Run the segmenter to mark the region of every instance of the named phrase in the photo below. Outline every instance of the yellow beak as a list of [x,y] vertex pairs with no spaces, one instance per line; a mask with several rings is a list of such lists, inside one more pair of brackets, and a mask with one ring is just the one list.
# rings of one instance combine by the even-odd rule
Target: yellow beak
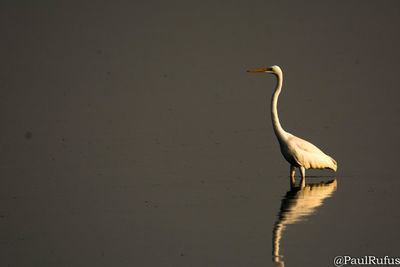
[[259,69],[247,70],[247,72],[269,72],[273,70],[270,68],[263,68]]

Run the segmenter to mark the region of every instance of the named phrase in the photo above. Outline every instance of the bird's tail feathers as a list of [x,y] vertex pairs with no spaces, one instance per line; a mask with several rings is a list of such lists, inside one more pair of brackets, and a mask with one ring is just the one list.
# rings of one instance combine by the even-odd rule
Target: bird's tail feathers
[[329,156],[329,157],[331,160],[333,164],[331,165],[334,165],[330,168],[336,172],[337,170],[337,163],[333,158]]

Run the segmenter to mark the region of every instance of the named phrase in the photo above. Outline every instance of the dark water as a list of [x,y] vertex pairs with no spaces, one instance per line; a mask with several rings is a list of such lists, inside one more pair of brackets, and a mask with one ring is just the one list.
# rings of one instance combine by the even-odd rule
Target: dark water
[[[0,87],[1,152],[0,161],[0,266],[333,266],[334,257],[340,255],[362,257],[367,255],[399,257],[400,224],[398,158],[400,126],[399,86],[400,6],[396,1],[372,2],[361,1],[299,4],[255,2],[191,3],[187,1],[132,3],[17,3],[0,3],[1,36]],[[289,166],[280,153],[269,118],[269,103],[275,82],[272,76],[245,73],[247,69],[262,67],[279,64],[284,72],[284,84],[278,108],[283,127],[288,131],[317,145],[338,161],[338,172],[307,170],[306,188],[291,189],[289,183]]]

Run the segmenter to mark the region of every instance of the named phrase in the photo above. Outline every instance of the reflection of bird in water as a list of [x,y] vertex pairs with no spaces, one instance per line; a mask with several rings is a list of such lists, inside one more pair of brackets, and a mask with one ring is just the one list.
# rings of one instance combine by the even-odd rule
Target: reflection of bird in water
[[282,153],[284,157],[290,164],[290,172],[292,183],[294,180],[294,176],[296,167],[300,168],[302,179],[301,183],[304,185],[305,181],[305,169],[331,169],[335,171],[337,170],[337,164],[335,160],[321,151],[321,150],[309,142],[299,138],[285,131],[282,127],[279,121],[277,107],[278,98],[281,91],[283,80],[283,73],[279,66],[274,65],[268,68],[250,70],[247,72],[261,72],[274,74],[278,78],[276,88],[272,96],[271,107],[271,113],[273,128],[279,142]]
[[283,230],[290,224],[294,224],[304,220],[306,217],[315,213],[317,208],[323,204],[324,199],[328,198],[336,191],[337,185],[336,179],[325,182],[308,184],[303,187],[294,187],[289,191],[286,194],[282,200],[278,218],[274,226],[273,233],[273,259],[280,267],[284,266],[283,256],[280,253],[280,242]]

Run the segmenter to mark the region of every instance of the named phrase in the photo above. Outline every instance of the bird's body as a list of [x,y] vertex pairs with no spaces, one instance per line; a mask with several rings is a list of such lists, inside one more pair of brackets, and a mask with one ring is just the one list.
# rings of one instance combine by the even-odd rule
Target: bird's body
[[293,135],[288,133],[287,136],[287,142],[280,142],[281,151],[286,160],[293,166],[298,167],[303,167],[306,169],[324,169],[328,168],[336,171],[336,162],[329,156],[325,154],[319,149],[308,141],[304,140]]
[[294,182],[294,176],[296,167],[300,168],[303,186],[305,182],[305,169],[331,169],[335,171],[337,170],[337,164],[334,159],[327,155],[314,145],[307,141],[297,137],[285,131],[281,125],[278,116],[277,106],[278,98],[282,88],[283,76],[280,67],[275,65],[271,67],[262,69],[251,70],[248,72],[263,72],[275,74],[277,78],[277,86],[272,96],[271,105],[271,117],[274,131],[280,145],[281,152],[285,159],[289,162],[291,167],[290,174],[293,184]]

